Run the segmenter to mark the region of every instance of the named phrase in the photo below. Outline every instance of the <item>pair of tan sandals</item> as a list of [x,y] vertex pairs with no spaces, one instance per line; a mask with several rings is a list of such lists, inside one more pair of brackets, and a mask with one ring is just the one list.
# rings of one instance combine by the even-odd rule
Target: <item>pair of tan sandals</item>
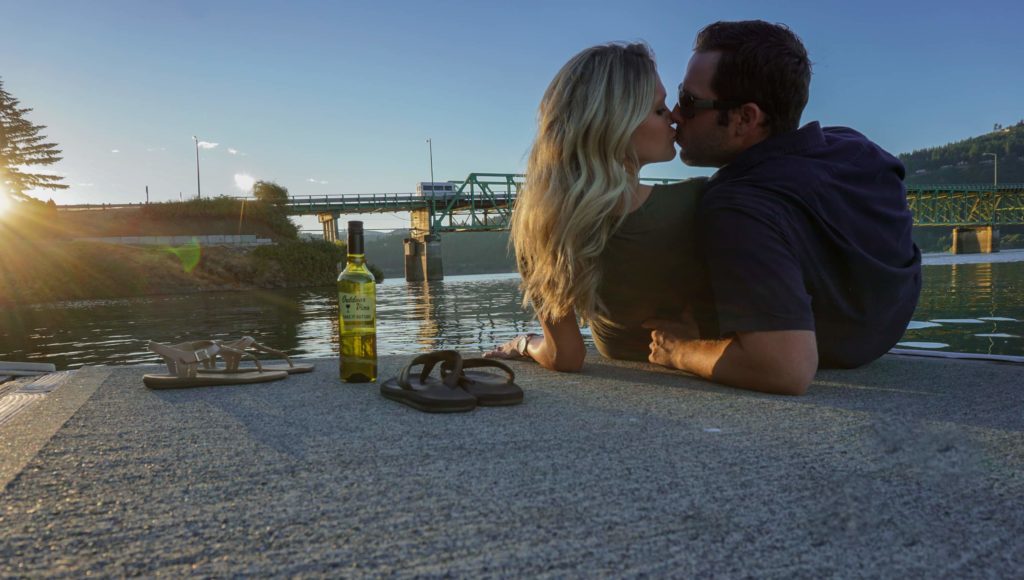
[[[290,374],[311,372],[314,367],[310,364],[296,364],[284,353],[260,344],[251,337],[246,336],[234,341],[203,340],[167,345],[150,340],[149,349],[163,358],[169,374],[146,374],[143,378],[144,384],[151,389],[171,389],[196,387],[261,383],[284,379]],[[263,364],[250,350],[268,354],[285,362],[285,364]],[[254,364],[250,366],[242,366],[243,359],[251,359]],[[218,360],[222,361],[222,366],[218,366]]]

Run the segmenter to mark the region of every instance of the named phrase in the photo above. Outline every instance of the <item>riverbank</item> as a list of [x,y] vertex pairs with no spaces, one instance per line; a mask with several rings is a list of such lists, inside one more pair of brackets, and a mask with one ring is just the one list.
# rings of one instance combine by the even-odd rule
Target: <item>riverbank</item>
[[42,242],[12,238],[0,250],[1,267],[0,305],[28,304],[60,301],[182,294],[216,291],[291,288],[331,285],[337,276],[337,264],[345,259],[345,250],[331,243],[288,241],[256,248],[198,245],[144,247],[81,241],[69,242]]
[[[519,406],[442,416],[423,414],[379,397],[376,385],[342,385],[337,382],[337,359],[316,360],[317,371],[269,384],[170,391],[145,390],[140,375],[157,367],[100,367],[85,369],[0,429],[10,451],[0,456],[4,524],[0,529],[0,575],[398,576],[831,577],[1014,577],[1024,565],[1024,479],[1024,418],[1019,411],[1019,365],[886,356],[861,370],[820,372],[806,397],[788,398],[728,389],[649,365],[601,360],[592,353],[582,374],[556,374],[527,363],[513,363],[527,400]],[[383,357],[380,376],[393,376],[408,357]]]

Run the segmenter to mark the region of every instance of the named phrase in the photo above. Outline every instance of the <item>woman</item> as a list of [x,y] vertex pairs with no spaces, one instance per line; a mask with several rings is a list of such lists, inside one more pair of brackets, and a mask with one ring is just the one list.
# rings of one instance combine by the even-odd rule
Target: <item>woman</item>
[[589,323],[597,349],[609,358],[647,360],[650,332],[640,327],[647,318],[679,318],[693,301],[701,275],[694,257],[692,221],[703,179],[663,186],[641,185],[638,175],[642,166],[675,158],[675,131],[653,57],[645,44],[607,44],[586,49],[564,65],[546,90],[539,108],[538,133],[529,158],[525,184],[518,195],[511,223],[511,237],[520,270],[524,305],[532,305],[544,331],[542,335],[523,335],[484,355],[496,358],[531,358],[548,369],[576,372],[582,367],[586,352],[578,321]]

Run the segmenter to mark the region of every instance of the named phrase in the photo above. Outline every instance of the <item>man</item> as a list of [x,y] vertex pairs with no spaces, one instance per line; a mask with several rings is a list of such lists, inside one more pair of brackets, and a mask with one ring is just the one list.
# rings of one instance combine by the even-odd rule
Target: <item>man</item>
[[900,339],[914,311],[921,287],[920,252],[911,239],[912,217],[907,207],[902,163],[857,132],[847,128],[822,128],[816,121],[799,128],[800,117],[807,102],[812,67],[800,39],[786,27],[761,21],[717,22],[699,32],[673,114],[683,163],[720,168],[711,178],[697,211],[697,250],[708,269],[710,299],[718,321],[714,339],[702,339],[694,321],[649,320],[645,326],[652,329],[650,362],[687,371],[709,380],[746,389],[783,394],[804,394],[818,367],[854,368],[878,358]]

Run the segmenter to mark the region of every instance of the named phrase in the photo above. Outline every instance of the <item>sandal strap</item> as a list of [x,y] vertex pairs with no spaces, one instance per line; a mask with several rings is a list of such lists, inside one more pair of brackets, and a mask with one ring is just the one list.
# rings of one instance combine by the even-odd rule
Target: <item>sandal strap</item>
[[262,352],[270,354],[279,359],[283,359],[287,363],[289,367],[295,367],[288,355],[283,352],[261,344],[254,342],[253,347]]
[[[219,345],[211,341],[198,341],[198,343],[183,343],[179,345],[167,345],[151,341],[148,346],[150,350],[159,355],[164,359],[169,371],[179,377],[188,378],[195,377],[198,365],[211,360],[216,356],[220,349]],[[197,344],[205,345],[198,349],[194,348]],[[185,350],[179,347],[185,345]]]
[[[290,368],[295,366],[294,364],[286,353],[269,347],[258,342],[252,336],[244,336],[239,339],[230,342],[218,341],[221,346],[225,346],[238,351],[243,351],[250,348],[260,352],[272,355],[277,358],[282,359],[287,363]],[[254,356],[250,355],[255,360]]]
[[221,344],[218,354],[224,360],[226,369],[230,371],[235,371],[239,369],[242,358],[252,359],[258,372],[262,372],[262,366],[258,358],[250,353]]
[[[199,340],[195,341],[187,341],[171,345],[163,345],[175,349],[194,352],[209,348],[214,345],[214,341],[208,340]],[[201,362],[203,368],[213,368],[215,365],[215,356]],[[169,369],[174,360],[167,357],[163,357],[166,363],[169,363]]]

